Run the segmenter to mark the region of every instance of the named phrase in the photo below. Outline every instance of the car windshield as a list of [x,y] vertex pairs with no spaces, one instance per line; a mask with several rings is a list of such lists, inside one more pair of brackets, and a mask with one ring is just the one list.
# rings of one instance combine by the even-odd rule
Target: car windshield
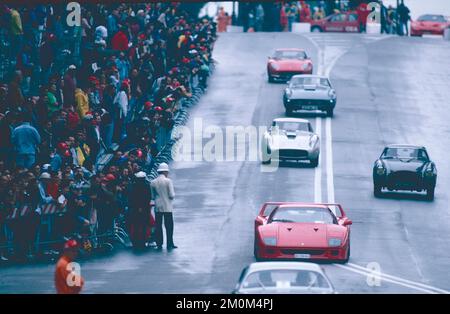
[[331,213],[329,209],[324,207],[280,207],[271,214],[270,223],[284,222],[295,223],[312,223],[333,224],[337,224],[337,220],[335,216]]
[[305,52],[304,51],[290,50],[278,50],[276,51],[275,52],[273,58],[278,59],[299,59],[303,60],[307,58],[307,56]]
[[287,132],[291,132],[302,131],[307,132],[312,131],[308,122],[277,122],[275,125],[279,130],[283,130]]
[[420,17],[419,16],[418,21],[436,22],[447,22],[446,18],[444,16],[440,15],[424,15]]
[[387,148],[384,153],[382,157],[382,158],[389,159],[411,159],[428,160],[428,156],[425,150],[424,149],[414,148],[407,148],[400,147],[402,148]]
[[318,86],[331,87],[327,78],[313,77],[293,77],[290,82],[291,88],[303,88],[303,86],[308,85],[314,85]]
[[278,289],[315,289],[319,288],[324,289],[331,289],[330,285],[323,275],[316,271],[304,270],[276,269],[271,270],[263,270],[250,273],[242,282],[241,289],[263,289],[267,288]]

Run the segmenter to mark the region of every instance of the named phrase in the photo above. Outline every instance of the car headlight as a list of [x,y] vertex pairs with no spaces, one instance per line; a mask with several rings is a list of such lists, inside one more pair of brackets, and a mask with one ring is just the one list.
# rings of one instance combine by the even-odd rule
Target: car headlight
[[263,237],[264,244],[268,246],[276,246],[277,241],[276,237],[265,237],[264,239]]
[[309,63],[305,63],[302,65],[302,69],[305,70],[309,70],[311,68],[311,64]]
[[270,65],[272,68],[273,69],[277,71],[280,67],[279,66],[277,63],[270,63]]
[[330,238],[328,241],[328,245],[331,247],[336,247],[341,246],[342,242],[342,240],[338,238]]
[[434,176],[434,172],[432,168],[430,168],[425,171],[425,176],[428,177],[432,177]]
[[318,137],[317,136],[313,136],[310,138],[309,145],[310,147],[314,147],[314,146],[317,142],[318,141]]
[[336,99],[336,94],[335,90],[331,89],[328,94],[329,96],[330,97],[334,99],[335,97]]
[[384,175],[386,173],[386,169],[383,167],[378,167],[376,170],[376,174],[379,175]]

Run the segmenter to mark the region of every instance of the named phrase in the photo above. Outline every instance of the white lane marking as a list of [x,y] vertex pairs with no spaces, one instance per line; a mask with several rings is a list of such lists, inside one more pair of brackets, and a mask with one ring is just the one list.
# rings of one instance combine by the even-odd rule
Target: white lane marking
[[333,156],[332,141],[332,127],[331,118],[326,118],[325,130],[326,134],[326,159],[327,189],[328,199],[326,200],[330,203],[335,203],[334,182]]
[[[445,290],[427,285],[420,283],[408,280],[380,272],[376,274],[379,275],[381,280],[392,283],[412,289],[419,291],[425,292],[431,294],[435,294],[440,293],[445,294],[449,294],[450,292]],[[372,271],[364,267],[355,264],[349,263],[348,265],[344,265],[334,264],[338,267],[361,275],[366,276],[373,275]]]
[[[391,283],[400,285],[411,289],[416,290],[427,293],[431,294],[435,294],[437,293],[430,290],[424,289],[414,286],[406,284],[396,281],[386,278],[382,278],[383,281],[389,282]],[[344,265],[336,265],[337,267],[356,273],[361,275],[366,276],[370,275],[370,272],[366,272],[355,269],[352,268]],[[382,274],[379,275],[382,277]]]
[[[384,273],[381,273],[381,275],[387,278],[405,283],[414,285],[419,286],[423,288],[433,290],[439,293],[443,293],[448,294],[450,293],[450,291],[449,291],[435,287],[418,282],[413,281],[405,279],[395,276]],[[352,267],[356,269],[359,269],[365,271],[371,272],[371,270],[362,266],[352,263],[348,263],[347,265]]]
[[[323,144],[322,133],[322,118],[317,116],[315,120],[316,128],[316,132],[319,137],[320,141],[320,145],[319,164],[315,169],[314,184],[314,203],[322,203],[322,156],[323,152],[322,148]],[[324,63],[324,50],[320,48],[320,46],[313,40],[305,36],[302,37],[306,38],[317,50],[318,59],[317,74],[320,75],[323,73]]]
[[321,163],[322,157],[322,136],[321,138],[322,131],[321,133],[322,125],[322,120],[320,117],[316,117],[315,122],[316,120],[316,133],[319,137],[320,142],[319,144],[320,146],[319,163],[314,172],[315,176],[314,177],[314,202],[317,203],[321,203],[322,201],[322,191],[321,184],[322,170],[321,166],[322,162]]

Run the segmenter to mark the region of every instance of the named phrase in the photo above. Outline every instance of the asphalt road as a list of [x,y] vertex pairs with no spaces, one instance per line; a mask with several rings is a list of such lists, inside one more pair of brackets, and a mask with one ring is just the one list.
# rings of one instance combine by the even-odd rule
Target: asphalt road
[[[268,126],[273,118],[285,116],[282,101],[283,84],[268,84],[265,72],[266,60],[272,49],[279,47],[300,47],[306,49],[314,61],[316,73],[329,74],[338,94],[338,103],[334,118],[309,113],[298,116],[309,118],[321,138],[321,162],[317,169],[302,165],[287,165],[274,172],[263,172],[259,161],[178,161],[171,164],[176,193],[175,210],[175,243],[180,247],[173,251],[134,253],[130,250],[121,250],[112,256],[82,262],[82,274],[86,281],[84,293],[126,292],[131,293],[227,293],[232,290],[242,269],[253,260],[253,220],[264,201],[335,201],[341,203],[353,222],[351,239],[352,255],[348,265],[323,264],[324,269],[340,293],[432,293],[450,291],[450,276],[448,270],[450,263],[450,215],[447,189],[450,185],[448,150],[450,146],[448,102],[450,98],[450,43],[434,38],[403,38],[371,35],[262,33],[244,34],[232,33],[221,35],[215,47],[214,56],[218,63],[207,92],[196,107],[192,109],[188,127],[193,130],[200,120],[204,127],[215,125],[224,130],[226,126]],[[385,145],[391,143],[424,144],[439,168],[435,202],[427,202],[422,195],[390,194],[381,199],[374,199],[372,192],[371,171],[373,163]],[[53,293],[53,265],[30,265],[0,268],[0,293]],[[199,157],[185,152],[183,157]]]

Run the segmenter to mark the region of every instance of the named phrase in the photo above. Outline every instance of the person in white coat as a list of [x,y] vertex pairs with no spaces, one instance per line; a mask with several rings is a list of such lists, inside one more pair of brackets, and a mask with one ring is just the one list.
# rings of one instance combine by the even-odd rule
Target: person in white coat
[[157,169],[158,177],[151,182],[151,190],[155,203],[155,220],[156,224],[155,237],[157,246],[157,250],[161,250],[163,243],[163,232],[162,228],[163,220],[166,231],[167,249],[170,250],[178,247],[174,245],[173,238],[173,231],[174,227],[173,220],[173,207],[172,202],[175,196],[172,180],[168,178],[169,168],[166,163],[161,163]]

